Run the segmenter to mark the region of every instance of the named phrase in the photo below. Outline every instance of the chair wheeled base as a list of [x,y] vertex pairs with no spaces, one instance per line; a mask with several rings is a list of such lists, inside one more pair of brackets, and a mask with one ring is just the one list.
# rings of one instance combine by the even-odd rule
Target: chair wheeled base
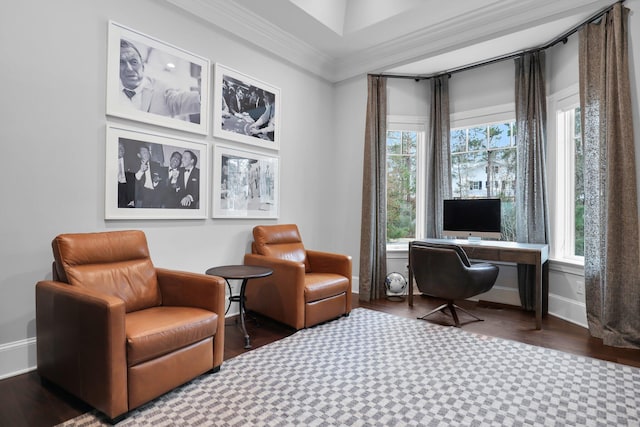
[[453,303],[453,301],[448,301],[448,302],[432,310],[426,314],[421,317],[416,318],[424,321],[429,316],[437,312],[442,312],[445,314],[449,314],[444,310],[448,308],[450,313],[453,318],[456,327],[462,327],[458,316],[456,310],[457,309],[467,314],[475,319],[475,321],[482,321],[484,320],[464,309],[460,307]]

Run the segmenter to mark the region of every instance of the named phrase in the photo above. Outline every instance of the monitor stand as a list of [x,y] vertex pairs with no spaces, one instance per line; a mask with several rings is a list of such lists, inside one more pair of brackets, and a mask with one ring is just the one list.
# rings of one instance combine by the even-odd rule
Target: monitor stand
[[481,241],[482,239],[481,237],[475,236],[468,236],[468,242],[471,243],[477,243]]

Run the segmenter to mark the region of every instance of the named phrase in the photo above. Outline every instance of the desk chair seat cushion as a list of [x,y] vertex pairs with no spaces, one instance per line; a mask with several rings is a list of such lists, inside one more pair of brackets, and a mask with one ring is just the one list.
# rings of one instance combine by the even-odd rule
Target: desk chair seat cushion
[[127,352],[127,363],[129,367],[151,360],[215,335],[217,331],[218,315],[207,310],[191,307],[182,307],[160,306],[129,313],[125,317],[125,324]]
[[305,302],[308,303],[343,294],[349,289],[349,280],[344,276],[338,274],[326,273],[309,273],[305,275]]

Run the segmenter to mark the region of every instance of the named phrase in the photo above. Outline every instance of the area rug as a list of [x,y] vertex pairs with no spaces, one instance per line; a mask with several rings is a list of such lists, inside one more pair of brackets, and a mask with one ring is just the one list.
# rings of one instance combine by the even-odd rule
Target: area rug
[[[555,426],[640,426],[640,369],[491,337],[366,309],[357,308],[350,316],[295,333],[291,336],[225,361],[219,373],[202,376],[134,411],[118,426],[504,426],[534,425]],[[91,412],[66,422],[64,426],[98,426],[107,424],[100,414]]]

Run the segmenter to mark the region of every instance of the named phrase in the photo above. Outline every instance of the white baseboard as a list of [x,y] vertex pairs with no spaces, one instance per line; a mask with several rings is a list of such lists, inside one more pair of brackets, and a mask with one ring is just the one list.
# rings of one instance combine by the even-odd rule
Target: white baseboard
[[22,374],[36,369],[36,337],[0,345],[0,380]]
[[476,301],[481,300],[503,304],[509,305],[520,306],[520,302],[519,293],[517,289],[495,285],[490,291],[469,299]]
[[[548,303],[548,312],[549,314],[582,327],[587,328],[586,307],[584,303],[554,294],[550,293]],[[509,305],[520,306],[520,301],[518,289],[508,287],[494,286],[491,291],[472,298],[472,300],[481,300]]]
[[586,314],[586,307],[585,303],[577,301],[554,294],[549,294],[549,303],[548,307],[549,313],[554,316],[575,324],[588,329],[588,324]]

